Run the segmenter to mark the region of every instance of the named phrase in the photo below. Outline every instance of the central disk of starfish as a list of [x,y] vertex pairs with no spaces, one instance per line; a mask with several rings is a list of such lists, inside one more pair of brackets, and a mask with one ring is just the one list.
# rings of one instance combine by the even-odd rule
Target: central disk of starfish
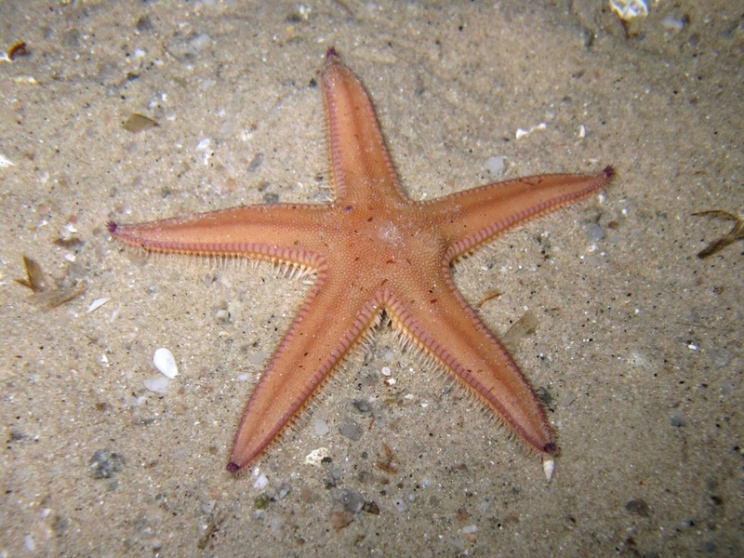
[[465,385],[530,448],[547,459],[557,451],[554,435],[539,400],[507,351],[458,292],[451,277],[450,264],[516,224],[585,197],[601,188],[612,174],[612,167],[592,176],[561,174],[536,176],[487,185],[426,202],[412,201],[401,188],[364,86],[330,48],[321,77],[326,115],[334,202],[322,205],[296,203],[248,206],[135,225],[108,224],[111,233],[117,240],[153,251],[207,255],[226,255],[268,260],[314,270],[317,280],[260,378],[246,406],[235,437],[227,469],[233,473],[249,464],[287,427],[384,311],[415,345]]

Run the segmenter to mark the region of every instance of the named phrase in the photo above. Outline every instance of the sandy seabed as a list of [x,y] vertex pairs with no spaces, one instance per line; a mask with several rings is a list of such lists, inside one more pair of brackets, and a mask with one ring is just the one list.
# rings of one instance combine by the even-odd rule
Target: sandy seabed
[[[356,0],[305,2],[16,2],[0,3],[0,49],[24,40],[28,52],[0,62],[0,417],[5,442],[0,451],[0,556],[51,556],[741,556],[744,552],[744,390],[742,242],[701,261],[697,253],[733,224],[691,214],[706,210],[743,211],[744,5],[729,1],[653,3],[650,17],[625,28],[604,2],[364,2]],[[525,452],[474,400],[401,347],[386,327],[348,361],[296,425],[239,478],[225,472],[230,444],[247,396],[308,288],[302,282],[279,278],[268,265],[196,262],[179,257],[145,257],[110,240],[106,221],[135,222],[244,204],[294,201],[322,203],[330,196],[322,105],[317,82],[325,51],[333,45],[367,85],[404,187],[416,199],[429,199],[494,180],[547,172],[594,172],[611,163],[618,173],[602,194],[509,232],[455,270],[456,283],[473,305],[498,290],[478,311],[499,336],[528,312],[537,317],[537,331],[512,345],[515,359],[545,401],[562,448],[552,483],[545,482],[539,459]],[[162,395],[144,387],[159,374],[150,361],[157,347],[170,348],[180,371]],[[35,295],[14,280],[24,277],[23,255],[38,261],[48,281],[47,294]],[[134,134],[121,125],[132,114],[144,114],[160,125]],[[305,456],[322,446],[331,458],[318,466],[305,464]],[[491,176],[503,156],[503,175]],[[51,308],[66,293],[79,295]]]

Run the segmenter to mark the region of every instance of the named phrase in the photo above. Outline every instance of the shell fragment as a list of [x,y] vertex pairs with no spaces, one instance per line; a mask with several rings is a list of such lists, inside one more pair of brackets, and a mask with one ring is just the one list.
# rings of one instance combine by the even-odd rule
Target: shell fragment
[[609,4],[612,11],[621,19],[626,22],[637,17],[644,17],[648,15],[649,11],[647,2],[643,0],[610,0]]
[[166,348],[158,348],[153,355],[153,363],[155,366],[162,374],[171,379],[178,375],[178,368],[174,356],[171,351]]

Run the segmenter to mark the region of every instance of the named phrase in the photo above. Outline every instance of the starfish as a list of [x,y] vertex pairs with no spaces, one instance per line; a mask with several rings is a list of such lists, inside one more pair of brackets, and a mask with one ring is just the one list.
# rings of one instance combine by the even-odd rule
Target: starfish
[[247,257],[313,271],[315,279],[312,288],[257,383],[246,406],[233,443],[227,470],[234,473],[254,461],[288,426],[350,352],[379,321],[383,311],[408,340],[467,387],[529,448],[551,463],[558,446],[541,403],[507,351],[454,286],[450,269],[453,263],[516,224],[581,199],[603,187],[614,172],[611,166],[594,175],[550,174],[494,183],[425,202],[411,200],[401,188],[371,103],[362,83],[330,48],[320,77],[326,117],[334,201],[326,204],[293,203],[253,205],[133,225],[109,223],[108,230],[117,240],[158,252]]

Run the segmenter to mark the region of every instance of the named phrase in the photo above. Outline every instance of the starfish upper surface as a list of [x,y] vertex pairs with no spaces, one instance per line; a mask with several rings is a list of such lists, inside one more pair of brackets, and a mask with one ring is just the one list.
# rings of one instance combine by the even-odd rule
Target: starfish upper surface
[[316,279],[309,293],[260,378],[246,406],[232,448],[227,470],[235,472],[249,464],[283,431],[384,310],[405,335],[480,398],[530,448],[548,459],[556,450],[555,438],[539,400],[507,351],[458,292],[450,273],[450,264],[513,225],[585,197],[601,188],[612,174],[611,166],[596,175],[542,175],[487,185],[426,202],[413,201],[402,190],[385,145],[370,99],[360,82],[330,48],[320,79],[326,114],[334,202],[323,205],[295,203],[248,206],[134,225],[109,224],[109,230],[117,240],[153,251],[209,255],[231,255],[282,262],[315,270]]

